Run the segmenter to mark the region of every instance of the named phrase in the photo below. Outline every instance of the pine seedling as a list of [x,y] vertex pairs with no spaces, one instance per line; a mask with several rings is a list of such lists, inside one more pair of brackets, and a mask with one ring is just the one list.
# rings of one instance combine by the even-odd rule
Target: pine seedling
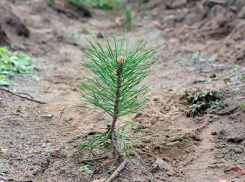
[[[81,96],[83,103],[83,107],[94,109],[99,108],[103,110],[111,117],[111,121],[108,126],[108,130],[104,133],[91,139],[88,139],[86,144],[80,147],[72,157],[78,154],[82,157],[88,153],[95,155],[93,149],[108,151],[112,149],[113,153],[115,159],[119,158],[120,154],[118,150],[117,141],[119,137],[115,131],[116,127],[116,124],[120,117],[133,113],[138,113],[141,108],[146,104],[147,100],[146,93],[147,95],[147,86],[141,83],[149,73],[149,69],[154,62],[150,61],[149,58],[153,56],[156,51],[155,47],[145,52],[146,42],[142,39],[133,45],[130,41],[130,37],[125,33],[120,44],[114,34],[113,39],[113,46],[108,40],[107,36],[103,36],[106,42],[105,46],[98,42],[95,37],[92,36],[92,40],[88,40],[90,45],[85,53],[83,57],[86,62],[82,64],[94,73],[94,77],[84,77],[86,82],[80,82],[79,86],[81,90]],[[100,145],[111,139],[111,148],[104,148]]]

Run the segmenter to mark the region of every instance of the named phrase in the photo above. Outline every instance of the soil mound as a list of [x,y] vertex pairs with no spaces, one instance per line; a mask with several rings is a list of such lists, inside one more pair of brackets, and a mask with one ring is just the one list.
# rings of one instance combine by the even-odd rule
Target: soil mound
[[5,32],[9,33],[8,32],[15,34],[17,34],[19,36],[29,37],[29,31],[25,25],[20,19],[20,18],[15,15],[8,6],[6,6],[2,3],[0,3],[0,14],[3,16],[0,16],[0,21],[2,24],[2,29],[6,31]]
[[221,61],[233,63],[245,66],[245,55],[244,57],[245,51],[244,41],[245,39],[244,27],[245,11],[245,2],[241,0],[232,0],[234,1],[226,0],[204,0],[202,1],[176,1],[168,2],[165,6],[166,10],[167,9],[171,8],[175,10],[168,16],[163,18],[163,24],[167,24],[168,27],[174,27],[173,36],[178,38],[179,42],[185,45],[189,43],[202,43],[207,45],[205,48],[208,54],[211,54],[217,57]]

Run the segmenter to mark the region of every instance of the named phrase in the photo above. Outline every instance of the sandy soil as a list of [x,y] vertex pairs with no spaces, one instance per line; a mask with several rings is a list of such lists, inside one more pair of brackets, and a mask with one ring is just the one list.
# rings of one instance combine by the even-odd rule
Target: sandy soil
[[[150,170],[157,159],[165,161],[168,169],[153,168],[152,173],[155,181],[188,182],[192,181],[207,182],[213,182],[223,179],[229,182],[245,182],[245,176],[233,171],[225,172],[233,167],[238,166],[245,168],[245,148],[244,144],[245,128],[245,110],[238,106],[245,102],[245,81],[238,76],[245,73],[244,34],[244,21],[241,14],[245,6],[235,4],[214,4],[211,8],[202,1],[194,2],[194,5],[173,3],[156,6],[142,6],[139,12],[135,14],[133,25],[130,33],[133,41],[143,37],[148,41],[147,48],[157,47],[159,52],[152,58],[157,61],[151,69],[151,75],[144,81],[150,85],[148,94],[150,107],[143,110],[143,114],[131,115],[125,119],[144,125],[144,128],[157,132],[169,132],[193,143],[192,145],[170,134],[159,134],[165,141],[168,151],[156,141],[148,142],[138,142],[134,147],[140,154],[131,158],[144,169]],[[105,127],[104,121],[96,112],[78,107],[80,103],[77,81],[83,81],[82,77],[90,72],[77,62],[84,62],[81,58],[81,52],[87,45],[86,38],[90,37],[86,30],[92,31],[95,35],[104,30],[111,36],[114,31],[121,40],[125,28],[118,26],[115,22],[116,13],[95,9],[92,18],[79,16],[74,18],[58,12],[41,0],[26,0],[3,4],[21,20],[29,31],[29,36],[21,36],[8,25],[2,24],[2,28],[5,32],[9,40],[16,48],[35,56],[38,60],[33,64],[39,71],[35,74],[42,80],[34,81],[28,76],[16,77],[12,80],[20,85],[8,87],[11,91],[30,93],[35,99],[47,102],[47,104],[38,104],[12,95],[0,90],[0,121],[1,125],[0,134],[0,145],[8,148],[7,153],[0,153],[0,181],[6,178],[15,181],[65,181],[85,181],[86,176],[78,170],[81,166],[88,165],[92,171],[106,160],[88,162],[84,163],[78,160],[68,160],[69,156],[82,144],[82,140],[78,139],[70,143],[56,155],[62,144],[74,135],[86,134],[93,131],[103,132]],[[220,91],[222,96],[217,106],[208,114],[199,113],[195,116],[189,116],[191,109],[183,95],[187,92],[192,93],[214,91]],[[130,163],[115,181],[136,182],[145,182],[151,179],[149,175]],[[199,51],[206,56],[201,60],[191,60],[190,56]],[[109,166],[105,165],[100,171],[96,172],[90,182],[98,175]],[[74,38],[73,34],[80,34],[79,38]],[[60,120],[61,111],[65,109]],[[53,117],[45,117],[50,113]],[[215,61],[209,61],[212,56]],[[209,80],[216,77],[216,81]],[[231,82],[226,82],[228,77]],[[230,16],[236,19],[232,21]]]

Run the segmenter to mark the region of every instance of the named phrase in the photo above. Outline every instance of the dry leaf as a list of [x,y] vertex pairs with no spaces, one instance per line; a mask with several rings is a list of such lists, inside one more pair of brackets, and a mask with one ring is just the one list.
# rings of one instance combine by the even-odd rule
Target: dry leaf
[[234,167],[230,169],[225,171],[226,174],[226,172],[235,171],[242,175],[245,175],[245,170],[242,168],[238,166],[237,166],[235,167]]

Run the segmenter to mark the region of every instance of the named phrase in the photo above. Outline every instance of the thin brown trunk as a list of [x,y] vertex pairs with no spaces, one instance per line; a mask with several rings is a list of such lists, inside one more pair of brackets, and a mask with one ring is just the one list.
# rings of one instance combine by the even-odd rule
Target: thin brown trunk
[[120,97],[121,81],[123,67],[124,59],[122,58],[120,58],[118,66],[117,77],[117,81],[116,96],[115,100],[114,109],[113,121],[111,127],[111,139],[113,147],[114,153],[114,157],[117,158],[119,157],[119,153],[117,149],[117,143],[115,134],[114,129],[115,131],[115,125],[118,118],[118,114],[119,112],[118,110]]

